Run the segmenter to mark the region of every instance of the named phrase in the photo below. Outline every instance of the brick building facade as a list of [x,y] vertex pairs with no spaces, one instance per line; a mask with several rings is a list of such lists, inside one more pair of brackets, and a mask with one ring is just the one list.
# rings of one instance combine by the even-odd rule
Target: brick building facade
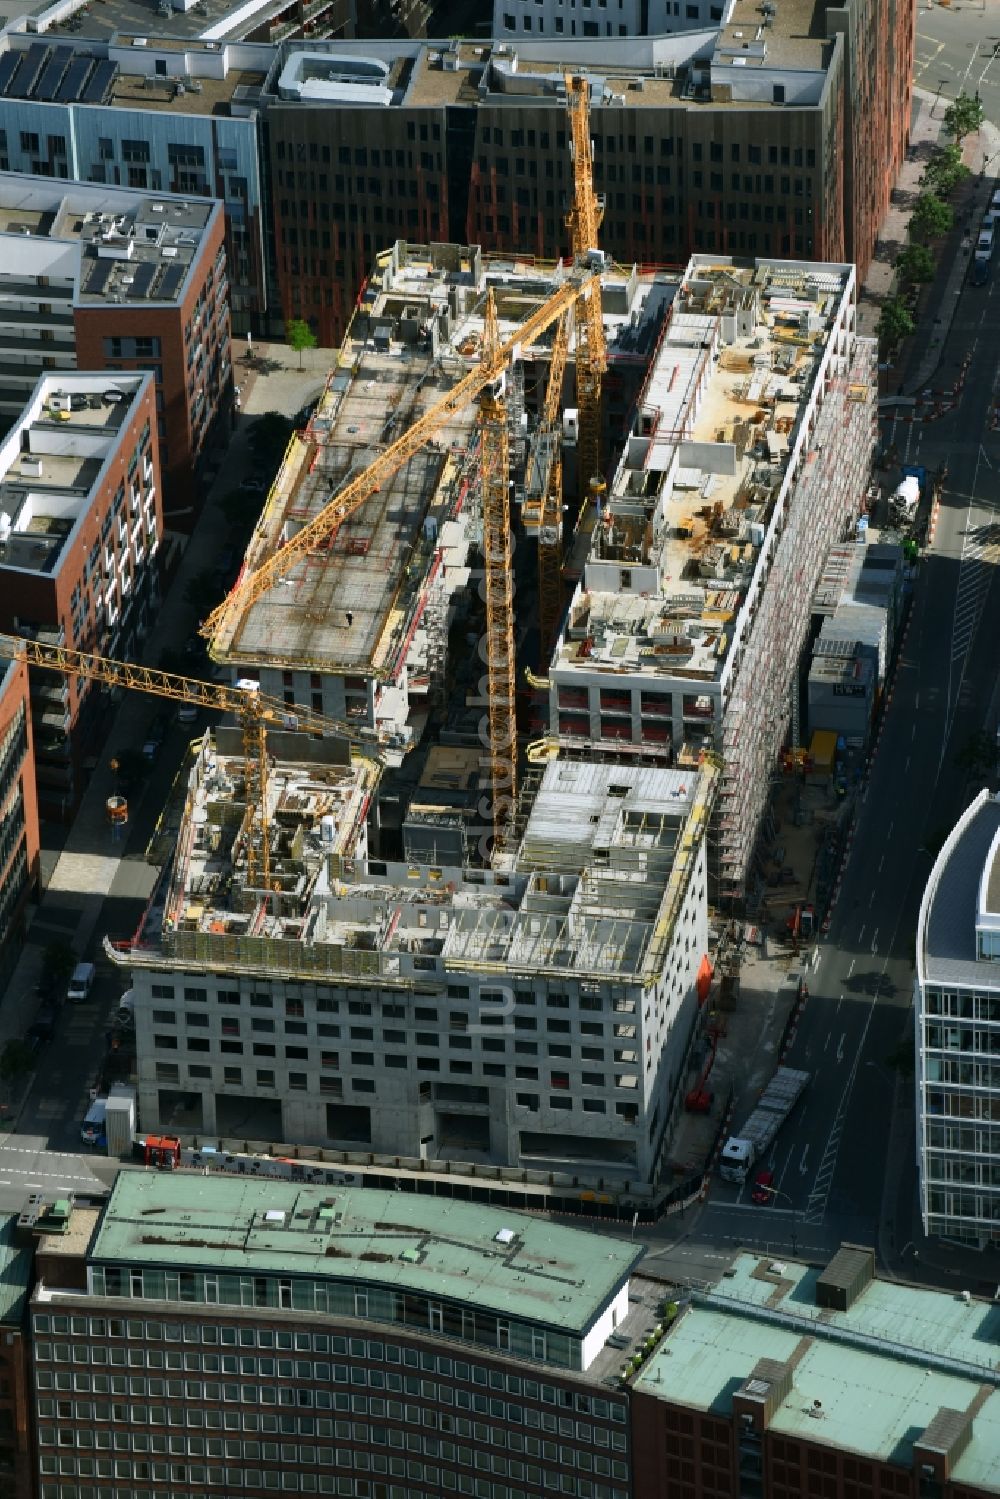
[[[119,658],[131,654],[153,619],[158,596],[156,556],[162,535],[161,485],[155,433],[156,415],[153,378],[149,373],[89,374],[63,372],[41,378],[22,416],[0,448],[0,507],[5,517],[0,545],[0,630]],[[76,808],[84,785],[84,764],[100,726],[102,691],[69,675],[31,669],[32,731],[39,801],[49,816],[67,816]]]

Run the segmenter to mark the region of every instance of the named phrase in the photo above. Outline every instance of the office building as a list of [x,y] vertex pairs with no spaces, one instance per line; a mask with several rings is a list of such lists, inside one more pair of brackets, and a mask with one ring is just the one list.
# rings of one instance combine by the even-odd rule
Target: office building
[[[212,656],[239,677],[253,677],[273,696],[305,704],[352,725],[381,730],[400,748],[417,742],[445,679],[450,624],[469,611],[479,534],[477,407],[473,402],[446,415],[431,440],[393,474],[337,530],[329,545],[297,560],[261,597],[232,603],[211,641]],[[492,261],[475,246],[397,243],[376,258],[326,388],[306,430],[297,434],[288,449],[247,552],[246,569],[252,572],[326,505],[335,489],[373,462],[380,448],[399,437],[472,368],[479,357],[486,293],[492,290],[504,339],[560,285],[560,268],[507,258]],[[643,362],[650,356],[674,286],[628,269],[609,273],[603,294],[609,349],[608,422],[620,426],[638,388]],[[553,338],[552,328],[522,349],[513,399],[524,413],[526,386],[540,405]]]
[[[552,258],[569,247],[565,216],[573,186],[566,139],[565,70],[582,71],[590,78],[596,185],[606,204],[601,243],[620,263],[682,263],[696,251],[835,261],[853,259],[864,276],[908,137],[915,10],[909,0],[858,0],[817,11],[811,0],[676,4],[670,17],[651,7],[634,30],[683,25],[665,35],[620,35],[631,24],[625,8],[513,1],[500,12],[518,26],[516,42],[285,39],[277,47],[222,39],[210,29],[198,38],[163,41],[139,26],[106,39],[66,42],[74,57],[51,102],[43,86],[52,48],[33,33],[10,33],[0,65],[0,167],[160,191],[211,192],[225,203],[235,328],[278,333],[291,316],[308,319],[323,346],[339,344],[374,255],[390,241],[480,243],[484,249]],[[536,30],[550,14],[553,30]]]
[[866,496],[874,434],[874,342],[856,336],[854,267],[757,260],[751,266],[716,256],[695,256],[687,269],[599,515],[591,516],[591,535],[577,537],[586,560],[550,665],[551,731],[564,749],[687,766],[712,747],[724,757],[710,875],[719,898],[741,899],[773,768],[797,709],[799,660],[807,643],[813,592],[831,544],[847,534]]
[[595,1499],[628,1499],[630,1491],[628,1400],[608,1375],[655,1317],[658,1287],[633,1275],[642,1247],[498,1209],[364,1188],[327,1189],[178,1172],[167,1175],[123,1172],[103,1209],[74,1208],[69,1234],[39,1249],[32,1309],[39,1499],[74,1499],[96,1485],[112,1499],[186,1498],[216,1491],[249,1499],[276,1491],[405,1499],[438,1499],[443,1493],[540,1496],[551,1491]]
[[27,667],[10,659],[0,661],[0,985],[4,985],[12,972],[23,943],[28,902],[37,892],[39,872],[39,828]]
[[558,762],[547,766],[508,865],[493,871],[369,858],[364,820],[376,776],[371,761],[336,764],[332,742],[282,740],[268,790],[273,882],[282,897],[248,888],[242,819],[243,771],[239,733],[222,730],[200,750],[190,777],[176,852],[131,946],[106,948],[111,959],[128,972],[134,993],[140,1125],[200,1139],[291,1141],[424,1159],[459,1159],[576,1172],[585,1178],[654,1179],[678,1104],[677,1090],[696,1028],[699,973],[708,945],[704,836],[716,786],[716,772]]
[[692,1291],[689,1304],[630,1383],[634,1499],[745,1499],[799,1499],[808,1494],[835,1499],[927,1499],[983,1499],[1000,1494],[1000,1393],[996,1363],[996,1308],[988,1301],[874,1278],[874,1252],[845,1245],[824,1269],[743,1253],[713,1289]]
[[30,1246],[25,1244],[18,1230],[18,1214],[0,1214],[0,1481],[11,1495],[29,1495],[33,1493],[35,1468],[31,1424],[33,1407],[27,1315],[31,1278],[32,1256]]
[[[1,631],[120,659],[133,654],[155,616],[158,595],[156,555],[163,534],[153,378],[149,373],[94,374],[69,371],[43,376],[0,449],[0,627]],[[32,731],[39,804],[48,815],[67,816],[75,809],[84,786],[84,758],[95,750],[106,704],[101,689],[73,675],[30,668]]]
[[[51,42],[30,32],[5,32],[0,53],[0,170],[95,184],[107,189],[130,188],[144,194],[219,199],[224,207],[223,230],[229,301],[238,332],[259,328],[266,312],[265,241],[262,214],[264,191],[259,167],[257,102],[260,84],[274,54],[271,47],[218,42],[207,38],[189,41],[156,38],[141,30],[103,40]],[[43,88],[46,66],[69,50],[71,59],[51,99]],[[212,206],[201,202],[205,228],[213,241],[216,231]],[[114,203],[115,193],[96,191],[92,207],[102,212],[102,198]]]
[[221,205],[166,196],[154,199],[140,194],[6,175],[0,179],[0,415],[10,420],[24,406],[41,370],[105,370],[111,375],[148,368],[154,375],[159,465],[165,477],[167,524],[190,531],[205,460],[212,444],[227,436],[233,401],[227,275]]
[[923,1229],[929,1234],[995,1252],[1000,1236],[1000,976],[1000,799],[983,790],[968,806],[937,855],[921,901],[916,940],[915,1018],[918,1187]]
[[705,30],[715,34],[735,0],[544,0],[539,9],[539,0],[494,0],[492,35],[498,39],[520,40],[526,36],[554,38],[564,41],[580,38],[658,36],[677,31]]

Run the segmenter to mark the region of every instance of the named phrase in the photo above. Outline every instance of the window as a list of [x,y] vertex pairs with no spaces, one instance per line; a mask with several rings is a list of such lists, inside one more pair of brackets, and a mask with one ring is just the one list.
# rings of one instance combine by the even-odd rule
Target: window
[[256,1073],[256,1082],[258,1087],[265,1088],[274,1088],[275,1084],[275,1074],[273,1070],[262,1069],[258,1069]]

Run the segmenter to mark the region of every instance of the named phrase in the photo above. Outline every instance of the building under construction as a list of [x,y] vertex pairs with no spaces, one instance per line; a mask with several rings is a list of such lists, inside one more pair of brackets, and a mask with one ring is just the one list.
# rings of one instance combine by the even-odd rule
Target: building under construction
[[693,767],[706,747],[722,753],[723,766],[711,871],[718,896],[739,899],[745,892],[756,835],[785,736],[798,741],[799,662],[808,634],[811,599],[830,545],[845,536],[865,503],[875,431],[874,383],[875,343],[855,335],[855,271],[851,265],[755,261],[752,265],[698,255],[689,263],[616,469],[589,538],[577,538],[587,557],[550,668],[550,707],[553,738],[566,750]]
[[[266,693],[395,736],[402,749],[419,739],[433,694],[444,678],[449,621],[468,604],[473,551],[482,547],[477,408],[470,402],[444,415],[430,439],[380,485],[329,537],[296,560],[266,591],[236,588],[213,633],[211,653],[239,678],[256,677]],[[377,258],[322,397],[306,430],[293,437],[248,550],[244,579],[320,513],[342,485],[360,473],[479,363],[487,295],[492,291],[501,337],[507,338],[565,282],[566,265],[484,257],[477,246],[416,246],[400,241]],[[678,278],[640,274],[631,269],[609,270],[603,279],[602,300],[611,367],[608,420],[620,424],[638,388]],[[525,457],[526,405],[538,406],[554,336],[548,328],[536,341],[525,343],[509,380],[507,406],[514,474]]]
[[266,821],[270,831],[270,884],[263,890],[249,872],[243,829],[247,797],[240,734],[222,729],[199,748],[190,776],[177,846],[132,943],[106,950],[131,975],[137,1043],[140,1121],[147,1131],[161,1127],[189,1138],[260,1141],[286,1155],[294,1142],[418,1159],[483,1162],[641,1181],[655,1180],[706,987],[707,912],[705,835],[718,783],[713,762],[695,771],[562,761],[547,766],[519,836],[494,870],[369,858],[364,823],[376,773],[372,760],[347,760],[330,741],[273,735]]

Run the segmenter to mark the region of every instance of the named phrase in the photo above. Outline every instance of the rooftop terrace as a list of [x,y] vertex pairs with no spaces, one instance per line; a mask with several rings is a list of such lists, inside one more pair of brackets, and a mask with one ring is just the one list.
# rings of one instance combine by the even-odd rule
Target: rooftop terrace
[[[228,754],[206,739],[192,769],[175,857],[147,912],[136,948],[114,955],[124,964],[173,962],[305,975],[320,983],[328,975],[391,983],[440,985],[442,975],[473,962],[493,970],[547,971],[648,980],[661,964],[714,795],[714,771],[697,773],[556,762],[547,768],[516,854],[507,869],[491,871],[367,860],[364,821],[377,767],[360,759],[349,766],[276,760],[270,794],[272,893],[247,888],[242,832],[245,793],[238,735],[230,733]],[[304,741],[298,756],[327,754],[329,749]]]
[[26,408],[0,448],[0,567],[53,575],[58,569],[67,542],[89,510],[91,493],[116,445],[116,434],[127,422],[152,376],[144,374],[82,374],[67,372],[40,379]]
[[581,1336],[624,1283],[644,1252],[643,1248],[501,1209],[376,1189],[303,1187],[275,1180],[252,1181],[178,1171],[163,1177],[121,1172],[115,1184],[89,1258],[96,1263],[199,1267],[258,1274],[269,1272],[377,1285],[471,1304]]
[[763,549],[827,348],[829,334],[849,292],[851,267],[785,262],[744,265],[697,256],[690,262],[642,396],[633,433],[628,438],[599,522],[594,524],[589,557],[556,653],[558,666],[613,672],[655,674],[712,682],[723,672],[752,582],[760,570]]

